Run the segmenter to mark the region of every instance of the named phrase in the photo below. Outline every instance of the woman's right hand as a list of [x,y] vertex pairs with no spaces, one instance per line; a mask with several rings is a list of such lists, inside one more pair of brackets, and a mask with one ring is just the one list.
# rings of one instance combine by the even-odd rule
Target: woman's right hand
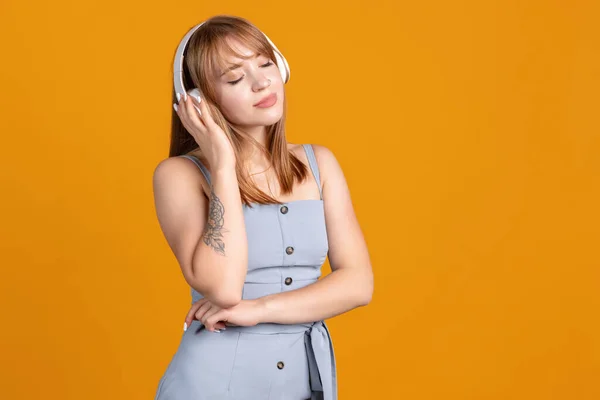
[[207,318],[212,315],[223,309],[213,304],[205,298],[203,298],[193,303],[185,318],[184,325],[184,332],[192,324],[193,320],[198,320],[204,325],[207,330],[214,332],[220,332],[220,330],[225,330],[227,325],[225,321],[218,321],[213,325],[207,327],[206,322]]
[[[202,151],[202,153],[208,160],[211,170],[215,171],[224,168],[235,168],[235,154],[232,146],[224,131],[215,123],[211,116],[205,101],[198,101],[199,93],[197,90],[193,90],[186,96],[182,95],[178,96],[178,104],[174,106],[176,112],[185,128],[192,136]],[[199,113],[196,107],[201,111]]]

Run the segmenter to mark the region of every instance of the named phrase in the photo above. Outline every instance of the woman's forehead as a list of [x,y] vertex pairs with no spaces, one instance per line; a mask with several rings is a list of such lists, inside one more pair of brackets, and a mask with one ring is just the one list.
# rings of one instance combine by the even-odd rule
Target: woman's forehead
[[260,53],[260,49],[254,48],[236,39],[232,38],[230,39],[226,39],[226,42],[219,46],[218,51],[219,61],[224,63],[228,63],[232,64],[241,62],[243,60],[251,58],[255,56],[255,54]]
[[261,55],[268,56],[268,48],[264,48],[264,44],[251,39],[244,39],[243,37],[229,36],[217,41],[212,48],[212,53],[209,57],[208,63],[211,74],[214,78],[220,79],[223,73],[232,67],[238,64],[242,64],[246,60],[254,58]]

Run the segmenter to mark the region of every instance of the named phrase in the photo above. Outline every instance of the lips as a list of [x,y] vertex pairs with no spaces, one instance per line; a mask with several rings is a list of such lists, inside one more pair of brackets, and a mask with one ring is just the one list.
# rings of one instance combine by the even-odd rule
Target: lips
[[258,102],[259,103],[254,104],[255,107],[268,107],[272,105],[276,102],[277,98],[277,97],[276,93],[271,93],[271,94],[265,97]]

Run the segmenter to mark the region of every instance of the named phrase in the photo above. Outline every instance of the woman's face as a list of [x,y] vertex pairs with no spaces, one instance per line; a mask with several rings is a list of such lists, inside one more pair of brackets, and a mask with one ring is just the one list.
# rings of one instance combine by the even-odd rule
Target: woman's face
[[[216,84],[217,103],[225,117],[233,124],[241,128],[250,128],[260,126],[269,126],[279,121],[283,114],[283,100],[284,94],[283,81],[275,60],[271,60],[265,55],[256,56],[253,52],[238,41],[231,40],[230,42],[236,50],[242,54],[252,56],[246,60],[231,56],[225,60],[230,69],[219,71]],[[256,105],[266,97],[272,95],[276,96],[275,102],[271,105],[266,107],[260,107]],[[234,68],[237,63],[240,67]]]

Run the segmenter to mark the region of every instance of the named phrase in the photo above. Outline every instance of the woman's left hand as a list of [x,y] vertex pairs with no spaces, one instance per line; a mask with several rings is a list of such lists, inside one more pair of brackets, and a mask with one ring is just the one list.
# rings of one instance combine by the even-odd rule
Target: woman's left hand
[[190,326],[193,320],[197,319],[204,325],[207,330],[213,331],[221,329],[226,329],[225,326],[254,326],[261,322],[263,310],[261,303],[258,299],[252,300],[243,300],[235,306],[228,308],[221,308],[213,304],[208,299],[201,299],[191,305],[185,320],[187,326]]

